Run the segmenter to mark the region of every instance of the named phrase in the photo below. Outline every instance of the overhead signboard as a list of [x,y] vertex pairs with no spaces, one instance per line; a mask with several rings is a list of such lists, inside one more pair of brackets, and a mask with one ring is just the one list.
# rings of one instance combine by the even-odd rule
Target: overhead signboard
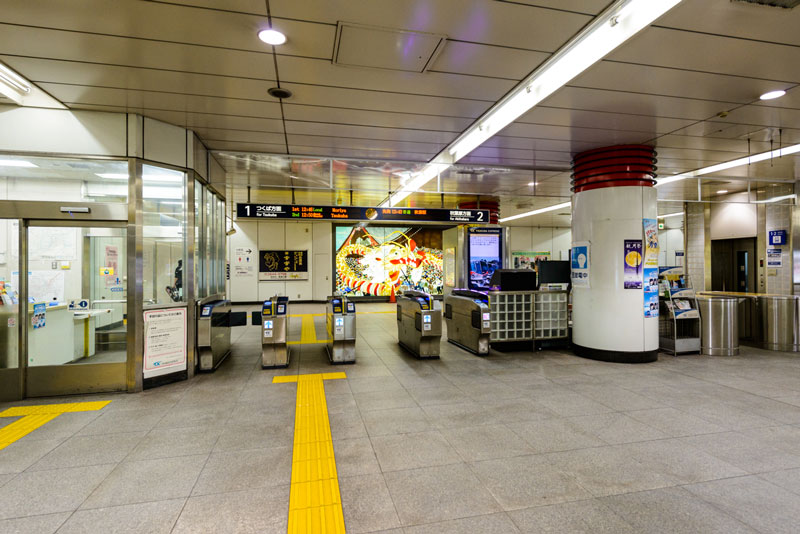
[[237,218],[280,219],[305,219],[351,221],[393,221],[418,222],[438,222],[466,224],[489,224],[489,210],[432,209],[426,208],[399,208],[339,206],[278,205],[273,204],[246,204],[237,204]]

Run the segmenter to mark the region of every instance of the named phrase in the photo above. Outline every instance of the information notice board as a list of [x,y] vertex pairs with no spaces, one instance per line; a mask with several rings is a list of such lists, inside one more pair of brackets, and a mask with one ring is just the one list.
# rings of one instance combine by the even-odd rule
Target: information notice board
[[290,205],[260,204],[237,204],[237,219],[253,218],[278,219],[305,219],[347,221],[399,221],[420,223],[421,222],[445,222],[463,224],[489,224],[489,210],[450,209],[387,207],[330,206]]
[[171,308],[159,310],[149,310],[144,312],[144,331],[143,378],[149,378],[181,371],[187,370],[187,317],[185,308]]

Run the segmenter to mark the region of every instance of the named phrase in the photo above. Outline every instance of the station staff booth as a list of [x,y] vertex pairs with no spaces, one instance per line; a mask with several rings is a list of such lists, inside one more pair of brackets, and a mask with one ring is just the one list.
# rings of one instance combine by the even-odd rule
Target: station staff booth
[[131,114],[0,106],[0,401],[51,395],[113,391],[134,391],[193,375],[195,368],[195,302],[208,296],[225,293],[225,200],[209,183],[224,183],[224,171],[190,130]]

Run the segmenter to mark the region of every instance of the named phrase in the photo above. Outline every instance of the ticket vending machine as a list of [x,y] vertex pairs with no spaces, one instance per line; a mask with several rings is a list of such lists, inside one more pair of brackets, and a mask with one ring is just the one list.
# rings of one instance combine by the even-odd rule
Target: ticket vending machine
[[441,309],[436,301],[428,294],[420,291],[410,290],[397,297],[397,316],[398,338],[399,344],[420,358],[440,358],[440,343],[442,332],[441,320],[442,316]]
[[326,346],[330,362],[334,364],[343,363],[355,363],[356,318],[355,303],[343,296],[336,295],[328,297],[326,309],[326,321],[328,341]]
[[288,316],[288,297],[282,296],[276,296],[263,302],[261,317],[262,361],[262,369],[287,367],[289,363],[290,351],[287,342]]

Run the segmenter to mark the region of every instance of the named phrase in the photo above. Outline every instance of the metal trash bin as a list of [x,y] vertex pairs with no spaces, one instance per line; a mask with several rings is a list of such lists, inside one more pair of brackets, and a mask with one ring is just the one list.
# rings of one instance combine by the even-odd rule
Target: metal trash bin
[[697,298],[701,319],[701,353],[716,356],[733,356],[739,354],[738,299],[733,297],[717,297],[705,296]]
[[798,308],[800,301],[797,296],[783,295],[766,295],[758,297],[761,319],[761,339],[763,349],[792,352],[800,351],[800,330]]

